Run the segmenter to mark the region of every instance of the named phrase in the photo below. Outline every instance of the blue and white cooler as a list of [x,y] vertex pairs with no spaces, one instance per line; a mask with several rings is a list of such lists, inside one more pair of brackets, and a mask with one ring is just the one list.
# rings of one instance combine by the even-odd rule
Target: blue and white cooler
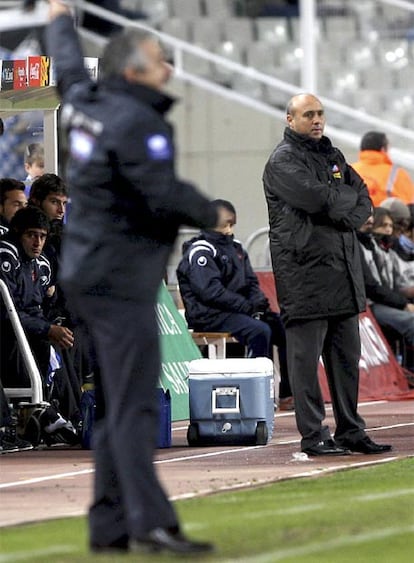
[[264,445],[272,438],[274,427],[274,364],[269,358],[242,359],[199,359],[191,361],[189,365],[189,400],[190,422],[187,433],[187,439],[190,446],[201,445],[244,444]]

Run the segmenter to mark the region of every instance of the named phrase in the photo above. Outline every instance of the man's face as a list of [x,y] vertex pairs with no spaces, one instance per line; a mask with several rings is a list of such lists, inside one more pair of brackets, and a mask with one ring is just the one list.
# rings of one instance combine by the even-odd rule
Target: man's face
[[41,208],[51,221],[56,220],[63,220],[65,214],[68,197],[64,195],[51,193],[42,201],[40,206]]
[[291,113],[288,113],[287,118],[288,124],[291,129],[302,135],[304,135],[316,140],[320,140],[323,135],[326,121],[323,107],[320,101],[315,97],[311,95],[299,95],[294,98]]
[[1,214],[9,223],[17,211],[27,205],[27,199],[23,190],[16,189],[6,192],[6,198],[4,204],[0,206],[0,212]]
[[220,233],[227,235],[233,235],[234,231],[234,226],[236,223],[236,219],[235,214],[223,207],[219,207],[219,221],[217,227],[213,230]]
[[140,43],[140,48],[146,59],[145,70],[138,71],[129,69],[128,74],[129,80],[151,87],[158,90],[161,90],[172,74],[172,69],[170,64],[166,62],[164,52],[162,48],[158,42],[152,39],[148,39]]
[[29,258],[37,258],[41,253],[45,244],[47,236],[47,232],[45,229],[35,228],[30,228],[25,230],[21,237],[21,243],[24,251]]

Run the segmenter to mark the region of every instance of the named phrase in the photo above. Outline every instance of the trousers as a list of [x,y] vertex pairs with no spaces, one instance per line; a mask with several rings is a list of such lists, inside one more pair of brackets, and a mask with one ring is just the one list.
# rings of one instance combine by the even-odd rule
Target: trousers
[[96,418],[93,436],[93,445],[95,460],[94,498],[89,511],[90,538],[92,543],[107,545],[126,535],[131,539],[138,539],[156,527],[173,528],[178,526],[177,516],[156,475],[153,464],[153,457],[156,446],[158,425],[158,407],[156,390],[161,368],[157,326],[154,305],[105,296],[82,294],[68,297],[71,306],[86,325],[91,337],[98,367],[96,381]]
[[360,340],[359,334],[358,315],[347,317],[336,317],[314,320],[298,321],[286,326],[287,354],[288,370],[295,403],[295,412],[297,427],[302,437],[301,442],[302,449],[314,446],[321,441],[331,438],[329,427],[323,424],[326,414],[318,377],[318,364],[322,355],[329,387],[336,426],[334,437],[340,442],[345,439],[356,441],[365,435],[365,422],[357,412],[359,376]]

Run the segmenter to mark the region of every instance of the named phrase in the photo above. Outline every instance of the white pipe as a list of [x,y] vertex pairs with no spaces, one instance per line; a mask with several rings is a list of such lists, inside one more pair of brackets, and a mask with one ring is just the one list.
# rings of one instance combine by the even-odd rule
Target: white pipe
[[42,379],[25,334],[8,288],[5,282],[0,279],[0,291],[4,302],[6,306],[6,310],[13,327],[22,356],[31,381],[31,388],[5,388],[4,390],[7,396],[12,397],[25,397],[30,396],[32,403],[39,403],[43,402],[43,392]]
[[301,68],[301,84],[303,92],[317,93],[317,78],[316,55],[316,29],[317,25],[316,10],[316,4],[315,0],[300,0],[299,8],[300,10],[300,43],[302,51]]

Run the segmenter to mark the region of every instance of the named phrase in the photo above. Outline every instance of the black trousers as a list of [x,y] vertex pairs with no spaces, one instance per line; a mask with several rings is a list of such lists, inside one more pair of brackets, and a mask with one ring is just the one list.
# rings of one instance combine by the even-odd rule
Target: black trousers
[[288,372],[295,402],[295,411],[297,427],[302,437],[301,446],[307,448],[331,437],[330,431],[327,425],[322,425],[326,414],[318,377],[318,365],[320,357],[322,356],[329,386],[336,425],[334,437],[339,443],[345,439],[355,441],[365,435],[365,423],[357,412],[359,374],[360,344],[358,315],[348,317],[337,317],[299,322],[286,326]]
[[72,296],[68,295],[71,305],[86,324],[92,337],[99,368],[95,383],[97,399],[97,419],[94,427],[93,444],[95,459],[95,470],[94,498],[89,514],[91,542],[106,545],[125,535],[135,540],[155,527],[174,527],[178,525],[176,514],[157,478],[153,464],[153,456],[157,441],[158,419],[158,407],[156,389],[160,373],[160,354],[154,304],[146,304],[109,297],[84,295]]

